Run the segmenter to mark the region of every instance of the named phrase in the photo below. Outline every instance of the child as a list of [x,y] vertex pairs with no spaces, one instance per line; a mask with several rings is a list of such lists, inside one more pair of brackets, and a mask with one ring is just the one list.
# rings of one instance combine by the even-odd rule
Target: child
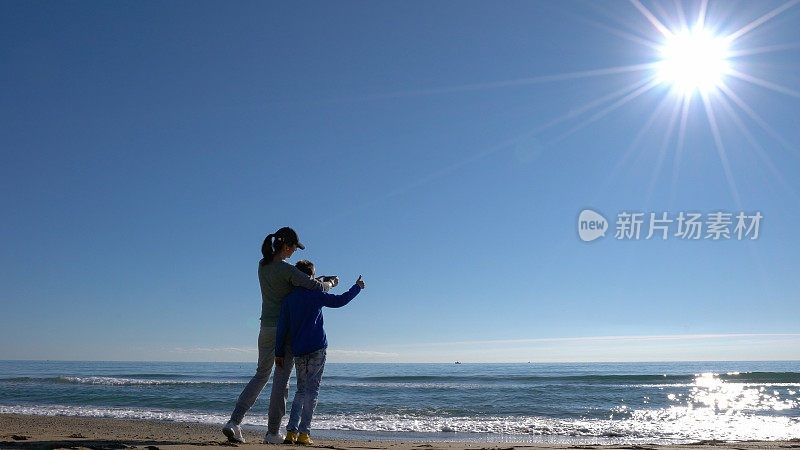
[[[335,295],[298,287],[285,297],[282,304],[278,321],[275,354],[275,362],[278,367],[283,367],[284,345],[286,338],[290,339],[296,370],[297,388],[292,405],[284,443],[292,444],[297,443],[308,445],[313,444],[309,435],[309,429],[314,409],[317,403],[318,392],[326,357],[327,340],[323,327],[322,306],[337,308],[346,305],[366,286],[360,277],[345,294]],[[306,260],[301,260],[294,265],[301,271],[314,278],[315,271],[312,263]]]

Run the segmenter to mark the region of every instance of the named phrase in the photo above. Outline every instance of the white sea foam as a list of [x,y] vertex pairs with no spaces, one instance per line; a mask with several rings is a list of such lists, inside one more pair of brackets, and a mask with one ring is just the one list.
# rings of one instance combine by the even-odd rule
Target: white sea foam
[[189,385],[210,384],[218,385],[231,384],[245,384],[244,382],[236,381],[189,380],[150,379],[119,378],[115,377],[91,376],[80,377],[74,376],[62,376],[55,379],[61,382],[76,384],[97,385],[120,386],[151,385],[178,385],[185,384]]
[[0,405],[0,413],[53,416],[68,416],[102,418],[152,420],[198,423],[224,423],[228,418],[219,414],[174,410],[164,410],[140,408],[124,408],[64,405]]
[[[627,411],[629,417],[617,419],[566,419],[524,416],[508,417],[487,416],[483,417],[438,417],[390,414],[321,414],[314,417],[314,429],[362,432],[468,433],[481,433],[499,435],[527,435],[533,439],[553,436],[576,437],[609,438],[624,442],[683,442],[706,439],[735,440],[785,440],[800,436],[800,420],[796,418],[737,414],[719,414],[712,408],[682,407],[674,406],[666,409]],[[225,423],[228,415],[193,411],[51,405],[0,405],[0,413],[155,420],[215,424]],[[266,426],[267,416],[252,414],[245,418],[245,425]]]
[[[371,388],[379,389],[384,388],[421,389],[486,389],[487,385],[475,384],[452,383],[416,382],[353,382],[331,381],[325,381],[326,386],[348,387]],[[507,384],[497,387],[505,389],[519,389],[528,388],[531,386],[525,385],[519,385]]]
[[[54,378],[8,378],[0,380],[16,382],[25,381],[54,382],[58,383],[92,385],[121,386],[172,385],[244,385],[247,381],[195,380],[159,379],[150,379],[104,376],[61,376]],[[366,388],[441,389],[466,389],[471,390],[486,389],[486,384],[475,383],[428,381],[347,381],[334,379],[326,381],[326,385],[331,386]],[[691,383],[626,383],[597,385],[606,387],[625,388],[677,388],[694,387],[707,384],[711,381],[720,382],[719,378],[711,374],[697,376]],[[785,382],[763,383],[756,383],[725,380],[726,385],[741,387],[800,387],[800,383]],[[527,384],[504,383],[493,387],[500,389],[525,389],[531,386]],[[548,383],[546,387],[551,387],[561,385],[558,383]],[[569,382],[563,385],[571,385]]]
[[[696,381],[691,383],[654,384],[627,384],[605,385],[611,387],[624,387],[647,388],[681,387],[695,387],[699,385]],[[730,381],[723,381],[728,385],[740,387],[800,387],[800,383],[753,383]]]
[[597,437],[616,437],[626,440],[671,440],[677,442],[707,439],[738,440],[754,439],[765,440],[789,439],[800,434],[800,423],[795,419],[783,417],[751,416],[729,416],[716,414],[711,410],[671,409],[666,410],[638,411],[629,419],[563,419],[539,417],[454,417],[450,418],[389,415],[326,416],[316,417],[314,424],[316,428],[367,431],[393,431],[438,432],[446,431],[478,433],[576,436]]

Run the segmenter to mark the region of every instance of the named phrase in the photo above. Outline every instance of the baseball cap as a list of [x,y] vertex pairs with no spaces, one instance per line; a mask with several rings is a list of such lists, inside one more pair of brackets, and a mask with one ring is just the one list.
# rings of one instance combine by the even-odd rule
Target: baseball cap
[[300,249],[305,249],[305,246],[299,242],[299,238],[296,232],[292,228],[288,227],[283,227],[277,231],[274,236],[276,240],[281,240],[289,245],[294,244]]

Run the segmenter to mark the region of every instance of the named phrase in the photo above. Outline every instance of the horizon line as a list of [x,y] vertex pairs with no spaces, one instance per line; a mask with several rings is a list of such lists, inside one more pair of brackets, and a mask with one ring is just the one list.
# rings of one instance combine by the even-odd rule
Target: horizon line
[[[800,362],[800,359],[774,359],[752,360],[707,359],[687,360],[676,359],[674,360],[653,360],[649,361],[635,360],[604,360],[582,361],[509,361],[503,362],[457,361],[460,364],[579,364],[621,363],[630,364],[647,364],[670,363],[696,363],[711,362],[718,363],[722,362],[739,363],[766,362]],[[187,361],[173,360],[69,360],[47,359],[0,359],[0,362],[87,362],[142,363],[215,363],[238,364],[258,364],[254,361],[230,361],[196,360]],[[399,362],[395,361],[375,362],[342,362],[330,361],[325,364],[455,364],[456,361],[427,362]]]

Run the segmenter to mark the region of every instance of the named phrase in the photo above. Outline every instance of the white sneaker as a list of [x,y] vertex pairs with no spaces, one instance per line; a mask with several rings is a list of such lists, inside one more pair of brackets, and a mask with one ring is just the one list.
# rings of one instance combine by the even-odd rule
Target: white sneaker
[[264,443],[271,444],[283,444],[285,437],[284,435],[279,432],[275,433],[267,433],[264,440]]
[[230,419],[223,428],[223,434],[227,437],[230,442],[245,443],[245,441],[242,435],[241,427]]

